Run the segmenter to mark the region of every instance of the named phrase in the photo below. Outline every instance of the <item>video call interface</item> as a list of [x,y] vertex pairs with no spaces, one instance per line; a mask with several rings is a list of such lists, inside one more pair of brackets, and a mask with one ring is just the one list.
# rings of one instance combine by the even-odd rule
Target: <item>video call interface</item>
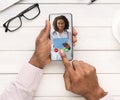
[[50,18],[51,27],[50,38],[52,43],[51,44],[51,59],[54,60],[61,60],[60,51],[61,49],[65,51],[63,52],[65,52],[68,59],[71,60],[72,60],[73,55],[72,54],[73,49],[72,46],[72,18],[71,14],[50,14],[49,18]]

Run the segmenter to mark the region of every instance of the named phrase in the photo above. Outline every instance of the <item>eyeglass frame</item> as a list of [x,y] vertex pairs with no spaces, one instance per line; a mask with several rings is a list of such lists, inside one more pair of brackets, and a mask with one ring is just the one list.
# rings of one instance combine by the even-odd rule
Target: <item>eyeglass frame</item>
[[[39,6],[38,2],[37,4],[36,2],[35,4],[29,7],[14,17],[6,21],[3,25],[4,29],[5,27],[5,32],[10,31],[8,32],[13,32],[19,29],[22,25],[22,21],[21,17],[23,17],[27,19],[28,20],[32,20],[39,16],[39,15],[41,12]],[[20,20],[20,26],[17,28],[13,30],[11,30],[7,27],[9,27],[9,23],[16,18],[19,18]],[[38,9],[38,13],[35,17],[31,18],[27,18],[24,14],[35,8],[36,6]]]

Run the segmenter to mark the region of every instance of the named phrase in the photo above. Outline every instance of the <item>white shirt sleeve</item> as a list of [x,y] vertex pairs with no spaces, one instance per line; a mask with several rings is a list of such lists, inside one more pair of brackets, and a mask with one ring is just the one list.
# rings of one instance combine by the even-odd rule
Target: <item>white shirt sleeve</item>
[[33,66],[34,65],[32,65],[28,63],[24,65],[24,66],[16,78],[16,80],[10,84],[11,85],[7,88],[6,89],[0,96],[0,100],[32,100],[34,96],[36,90],[37,90],[40,80],[42,76],[43,70]]
[[112,96],[113,95],[107,94],[106,96],[100,99],[101,100],[114,100]]

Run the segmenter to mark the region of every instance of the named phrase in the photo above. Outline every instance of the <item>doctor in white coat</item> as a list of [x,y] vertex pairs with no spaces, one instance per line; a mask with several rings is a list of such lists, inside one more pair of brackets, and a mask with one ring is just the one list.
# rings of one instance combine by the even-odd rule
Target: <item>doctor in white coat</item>
[[54,40],[57,39],[57,40],[62,39],[66,39],[66,42],[71,48],[69,51],[69,53],[68,52],[66,53],[68,58],[72,58],[71,57],[69,54],[71,54],[72,50],[72,43],[71,44],[72,36],[71,38],[72,33],[68,31],[69,29],[69,25],[70,27],[68,19],[65,17],[67,16],[62,15],[55,17],[55,18],[53,22],[54,31],[52,32],[51,37],[52,46],[51,47],[51,58],[54,60],[61,60],[61,57],[59,53],[60,49],[64,49],[62,48],[55,47]]

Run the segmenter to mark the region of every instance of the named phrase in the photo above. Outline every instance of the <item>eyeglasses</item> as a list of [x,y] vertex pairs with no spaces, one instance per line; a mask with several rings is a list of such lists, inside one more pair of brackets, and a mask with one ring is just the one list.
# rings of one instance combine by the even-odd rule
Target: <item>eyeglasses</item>
[[10,19],[3,24],[4,29],[5,27],[5,32],[9,32],[7,31],[12,32],[13,32],[19,29],[22,25],[22,21],[21,17],[23,17],[28,20],[32,20],[36,18],[40,13],[40,11],[39,4],[37,3],[33,5],[28,8],[20,13],[16,16]]
[[97,0],[91,0],[90,3],[87,4],[89,5],[95,2]]

